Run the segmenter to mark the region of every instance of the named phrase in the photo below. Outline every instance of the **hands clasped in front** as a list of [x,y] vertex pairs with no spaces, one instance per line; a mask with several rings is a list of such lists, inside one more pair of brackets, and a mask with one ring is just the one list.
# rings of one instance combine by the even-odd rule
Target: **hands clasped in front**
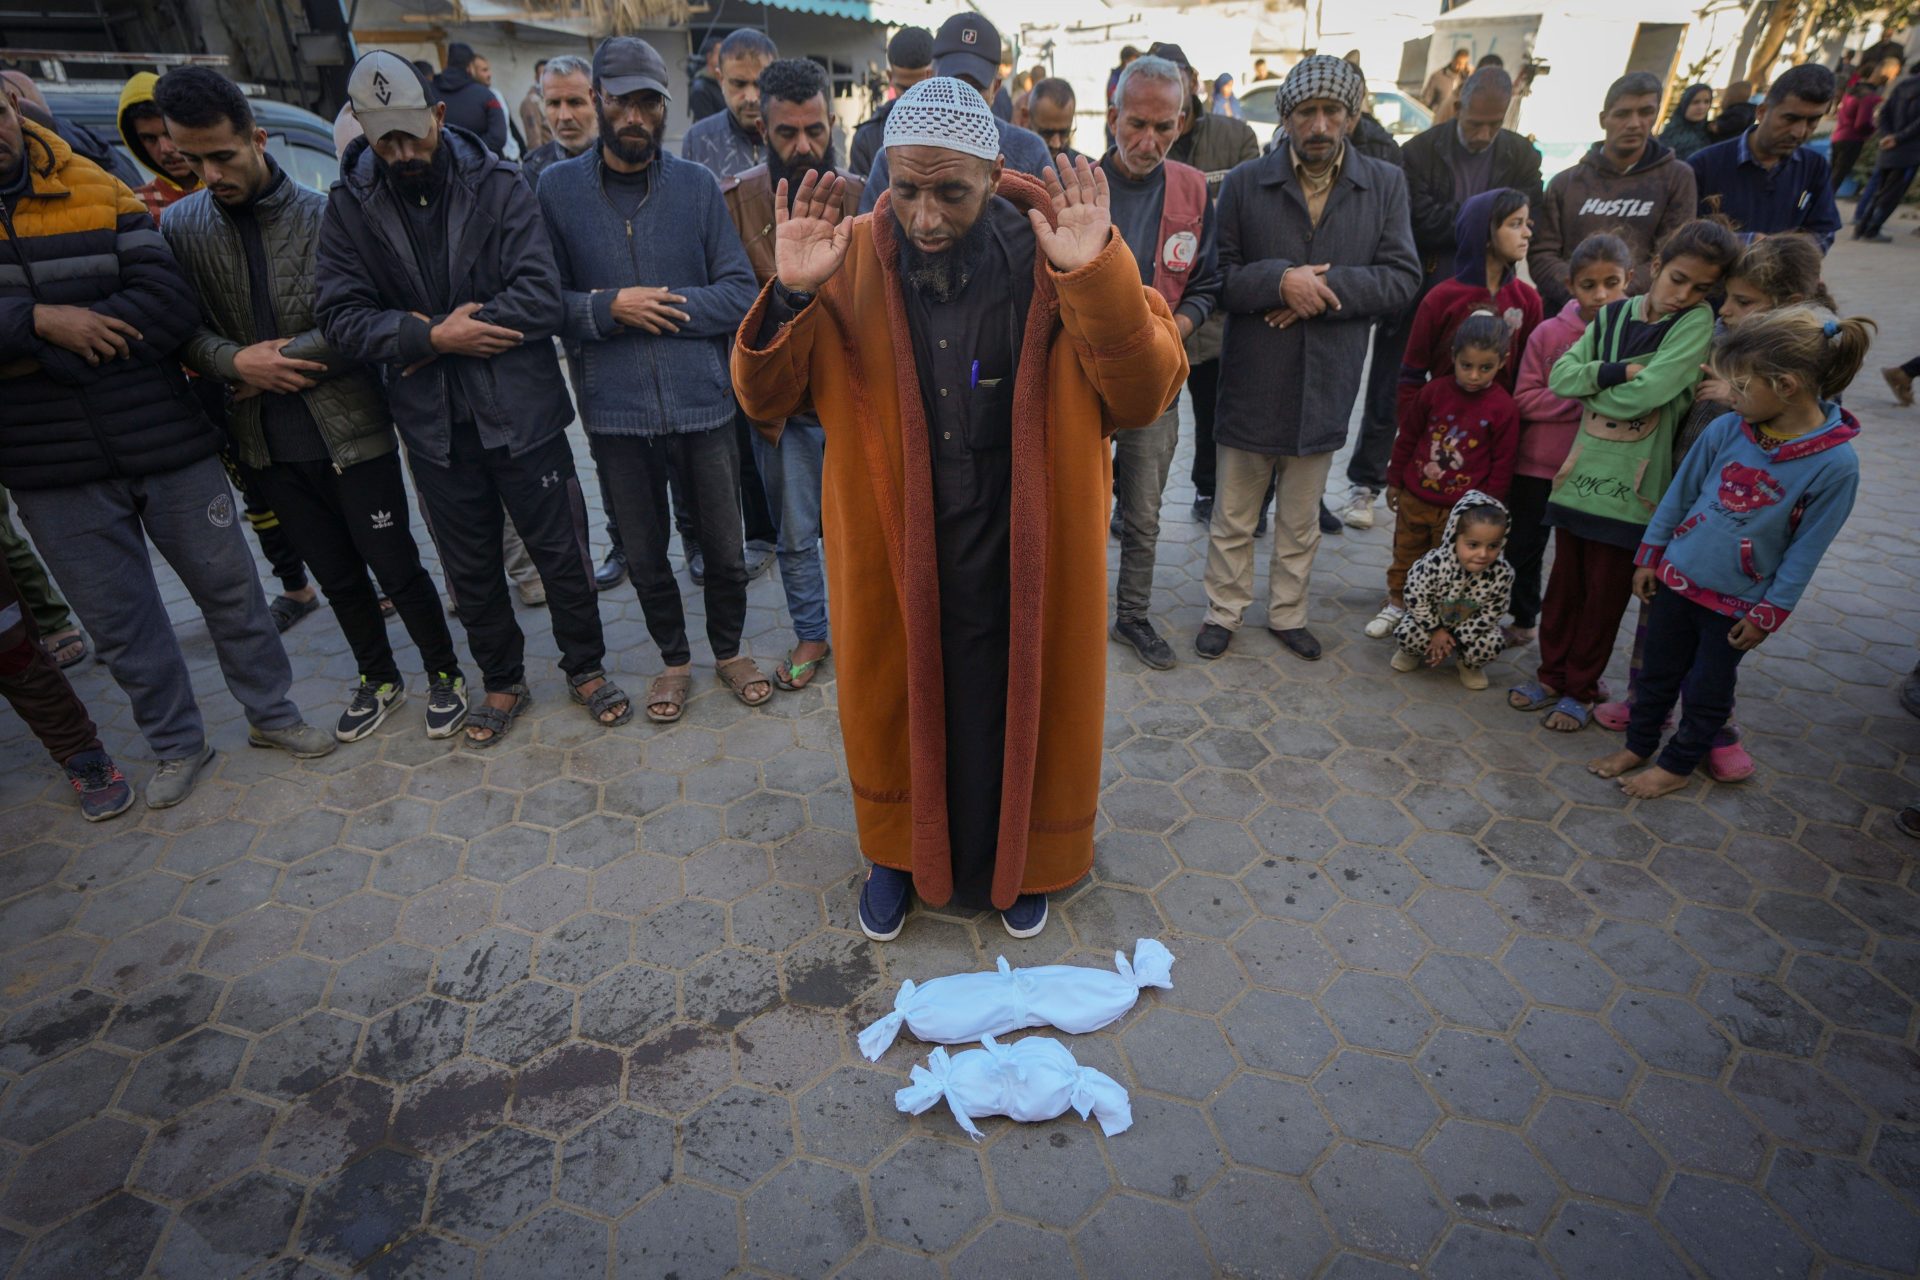
[[1337,312],[1342,309],[1341,300],[1325,280],[1330,263],[1295,266],[1284,272],[1281,281],[1282,305],[1265,313],[1264,319],[1271,328],[1286,329],[1298,321],[1317,317],[1330,311]]

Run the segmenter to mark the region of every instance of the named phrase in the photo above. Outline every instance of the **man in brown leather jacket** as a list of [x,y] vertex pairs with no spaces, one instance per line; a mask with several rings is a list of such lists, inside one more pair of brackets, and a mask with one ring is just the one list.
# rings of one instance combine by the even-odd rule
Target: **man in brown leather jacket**
[[[777,529],[776,555],[798,642],[775,671],[774,682],[786,690],[810,684],[829,651],[826,589],[820,554],[823,433],[817,418],[798,414],[782,423],[757,423],[753,443],[755,461]],[[788,182],[788,199],[808,172],[839,173],[846,179],[843,208],[848,217],[857,212],[864,181],[838,167],[833,153],[827,72],[806,58],[770,62],[759,78],[763,133],[768,147],[767,161],[721,183],[726,204],[760,285],[775,276],[775,200],[779,182]]]

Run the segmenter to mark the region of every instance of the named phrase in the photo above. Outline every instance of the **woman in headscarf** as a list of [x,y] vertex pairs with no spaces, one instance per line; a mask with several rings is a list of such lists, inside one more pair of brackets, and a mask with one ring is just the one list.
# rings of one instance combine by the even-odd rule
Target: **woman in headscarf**
[[1234,119],[1243,119],[1241,107],[1234,92],[1234,82],[1231,73],[1223,73],[1213,82],[1210,105],[1211,114],[1227,116]]
[[1674,151],[1678,160],[1684,160],[1713,141],[1708,129],[1708,118],[1711,110],[1713,91],[1708,84],[1694,84],[1685,89],[1658,139]]

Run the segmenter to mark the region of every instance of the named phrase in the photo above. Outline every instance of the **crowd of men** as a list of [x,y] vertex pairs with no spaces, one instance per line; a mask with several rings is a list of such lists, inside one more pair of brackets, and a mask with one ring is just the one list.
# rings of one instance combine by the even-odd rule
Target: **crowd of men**
[[[545,63],[517,122],[469,50],[436,75],[383,51],[353,67],[338,180],[324,196],[288,179],[238,88],[204,67],[134,78],[122,100],[123,128],[156,177],[132,193],[8,95],[0,105],[0,427],[0,479],[129,703],[158,767],[145,792],[150,807],[179,804],[213,755],[144,545],[150,537],[199,607],[254,745],[315,757],[374,732],[407,693],[384,620],[395,613],[421,655],[426,734],[485,750],[505,740],[532,697],[507,574],[519,543],[549,615],[569,696],[601,725],[678,720],[693,689],[692,649],[670,542],[680,536],[720,683],[748,707],[812,683],[838,640],[838,698],[868,878],[860,921],[879,940],[897,935],[912,898],[998,909],[1015,937],[1044,927],[1047,897],[1090,865],[1103,697],[1102,629],[1157,669],[1177,660],[1150,617],[1156,541],[1185,385],[1195,417],[1195,513],[1211,526],[1197,655],[1224,654],[1254,603],[1256,547],[1273,505],[1265,621],[1285,650],[1311,661],[1322,651],[1307,622],[1311,573],[1322,533],[1371,524],[1394,436],[1394,380],[1412,308],[1452,261],[1460,205],[1500,187],[1524,191],[1534,212],[1531,273],[1554,307],[1571,246],[1598,228],[1623,235],[1642,269],[1671,225],[1711,210],[1755,236],[1798,228],[1830,245],[1838,226],[1825,159],[1802,145],[1837,96],[1832,72],[1801,66],[1775,80],[1749,131],[1681,161],[1654,136],[1663,85],[1643,73],[1621,77],[1598,107],[1601,142],[1543,189],[1539,151],[1507,126],[1514,84],[1501,67],[1459,68],[1451,116],[1399,148],[1371,118],[1359,67],[1328,55],[1305,58],[1278,87],[1283,139],[1265,153],[1246,123],[1208,111],[1198,74],[1177,44],[1156,44],[1113,77],[1101,153],[1076,150],[1074,86],[1032,75],[1012,121],[998,31],[972,12],[889,42],[891,98],[838,155],[827,72],[745,29],[711,45],[692,93],[707,109],[669,153],[670,77],[657,50],[630,36]],[[111,817],[134,800],[0,569],[0,661],[10,696],[71,776],[88,817]],[[334,730],[310,727],[290,700],[282,602],[319,607],[305,578],[269,607],[236,518],[230,472],[259,528],[284,534],[293,574],[310,571],[352,649],[359,677]],[[630,578],[662,665],[637,697],[612,678],[596,595]],[[777,562],[795,642],[770,673],[740,650],[749,582]],[[412,537],[402,454],[481,688],[472,698],[443,605]],[[596,568],[568,428],[577,413],[598,471],[610,549]],[[1331,463],[1365,394],[1339,516],[1324,506]],[[1110,498],[1120,566],[1109,627],[1103,567]]]

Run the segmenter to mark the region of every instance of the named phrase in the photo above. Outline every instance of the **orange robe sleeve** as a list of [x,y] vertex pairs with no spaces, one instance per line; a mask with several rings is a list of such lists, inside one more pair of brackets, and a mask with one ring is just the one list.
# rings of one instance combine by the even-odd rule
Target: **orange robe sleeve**
[[[821,297],[817,297],[783,328],[774,334],[764,349],[755,346],[776,283],[767,282],[739,328],[729,361],[738,403],[747,417],[759,422],[777,422],[810,409],[811,358],[818,327],[827,321]],[[828,289],[838,281],[829,281]]]
[[1138,264],[1116,228],[1105,249],[1084,267],[1069,273],[1053,272],[1063,329],[1102,405],[1102,434],[1148,426],[1175,402],[1189,371],[1187,357],[1173,317],[1162,295],[1141,283]]

